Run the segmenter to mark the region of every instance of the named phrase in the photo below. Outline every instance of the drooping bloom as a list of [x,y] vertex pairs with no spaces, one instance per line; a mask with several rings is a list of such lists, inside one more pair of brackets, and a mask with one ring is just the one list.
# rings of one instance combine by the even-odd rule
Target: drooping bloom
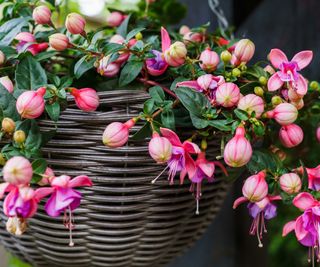
[[272,75],[268,81],[268,91],[275,91],[281,88],[285,82],[287,83],[289,88],[293,88],[298,94],[302,96],[306,94],[308,89],[307,82],[303,76],[298,72],[307,66],[308,66],[311,61],[313,57],[313,52],[308,50],[299,52],[289,61],[286,55],[279,49],[272,49],[269,55],[269,58],[274,68],[279,69],[276,73]]
[[277,105],[274,110],[268,111],[266,114],[268,118],[272,118],[276,120],[280,125],[288,125],[292,124],[296,120],[298,116],[298,112],[297,108],[293,105],[289,103],[282,103],[278,105]]
[[288,173],[284,174],[279,178],[280,188],[285,192],[289,194],[293,194],[297,193],[301,190],[302,184],[300,177],[295,173]]
[[94,89],[90,88],[84,88],[80,89],[72,88],[71,92],[70,93],[74,96],[76,104],[81,110],[88,112],[95,111],[99,105],[99,97],[97,93]]
[[162,49],[165,61],[168,65],[175,67],[181,66],[185,61],[187,54],[187,50],[185,44],[179,41],[176,42],[172,44],[171,43],[170,37],[167,31],[162,27],[161,31],[162,43]]
[[167,138],[163,137],[161,137],[156,131],[153,135],[151,140],[148,145],[149,151],[150,156],[158,163],[165,163],[171,158],[172,152],[172,146],[170,142]]
[[14,89],[14,86],[12,82],[8,76],[4,76],[0,78],[0,82],[3,87],[10,93],[12,93]]
[[188,174],[189,178],[193,177],[196,171],[196,165],[190,154],[196,154],[200,153],[199,147],[195,144],[189,141],[185,141],[182,143],[176,133],[169,129],[165,128],[160,128],[161,133],[163,137],[167,138],[170,142],[172,146],[172,154],[167,166],[152,182],[153,184],[158,179],[165,170],[169,168],[169,174],[168,179],[171,185],[173,184],[175,175],[180,171],[180,183],[183,184],[185,176]]
[[315,191],[320,191],[320,165],[316,166],[318,167],[312,168],[303,168],[302,166],[296,170],[301,174],[304,174],[304,169],[307,173],[308,179],[308,188]]
[[250,115],[253,113],[251,112],[255,112],[255,116],[256,118],[260,118],[260,117],[264,111],[264,101],[261,97],[254,94],[249,94],[239,99],[238,105],[237,108],[245,111]]
[[294,147],[300,144],[303,140],[304,135],[302,130],[301,127],[295,124],[291,124],[289,125],[285,125],[280,128],[279,134],[279,138],[281,142],[285,147],[290,148]]

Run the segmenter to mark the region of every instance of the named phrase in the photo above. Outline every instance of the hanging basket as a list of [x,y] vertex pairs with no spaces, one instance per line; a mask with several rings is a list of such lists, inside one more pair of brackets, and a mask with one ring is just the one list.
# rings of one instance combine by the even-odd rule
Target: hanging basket
[[[79,190],[84,195],[81,205],[75,212],[74,247],[69,247],[69,231],[63,226],[63,217],[55,218],[47,217],[41,202],[37,215],[29,221],[29,228],[21,238],[11,235],[5,229],[6,217],[2,214],[0,239],[3,245],[11,252],[36,267],[81,266],[85,267],[150,266],[163,266],[194,243],[206,229],[219,210],[226,195],[227,183],[221,180],[222,175],[220,170],[216,170],[216,179],[214,183],[203,186],[199,215],[195,215],[195,199],[189,191],[190,184],[178,185],[178,178],[173,186],[168,185],[165,173],[154,185],[150,182],[163,170],[164,166],[155,164],[149,155],[146,141],[130,141],[127,146],[115,149],[111,149],[103,146],[101,139],[105,126],[114,121],[125,121],[139,113],[142,103],[149,97],[144,91],[118,90],[100,93],[101,112],[85,113],[72,106],[64,111],[58,123],[57,134],[42,151],[57,175],[64,174],[72,176],[87,174],[92,180],[95,186]],[[219,154],[221,140],[217,137],[209,147],[207,154],[213,158]],[[40,125],[43,130],[53,130],[55,126],[52,121],[43,120]],[[131,132],[133,133],[142,126],[136,126]],[[191,133],[186,133],[189,138]]]

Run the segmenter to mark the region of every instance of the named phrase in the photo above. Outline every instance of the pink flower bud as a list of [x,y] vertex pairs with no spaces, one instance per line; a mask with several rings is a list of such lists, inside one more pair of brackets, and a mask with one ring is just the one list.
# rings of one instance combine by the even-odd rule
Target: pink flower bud
[[161,136],[157,133],[154,133],[152,138],[150,142],[149,143],[149,153],[152,158],[158,163],[165,163],[171,158],[172,152],[172,146],[170,142],[167,138],[163,137],[159,137]]
[[4,53],[0,50],[0,66],[1,66],[5,63],[6,59],[6,57]]
[[193,32],[189,31],[191,32],[186,33],[183,37],[184,42],[187,44],[190,42],[199,43],[203,42],[204,38],[204,35],[198,32]]
[[0,82],[2,85],[3,86],[6,88],[9,93],[12,93],[14,89],[14,86],[12,82],[8,76],[5,76],[0,78]]
[[298,193],[301,189],[302,183],[300,177],[295,173],[289,173],[282,175],[279,180],[281,189],[285,192],[289,194],[293,194]]
[[247,113],[251,115],[252,112],[255,112],[256,116],[256,118],[260,118],[260,117],[264,111],[264,100],[260,97],[254,94],[248,94],[240,99],[237,108],[246,111]]
[[111,43],[123,44],[125,41],[124,37],[120,36],[122,35],[116,34],[112,36],[109,41]]
[[[130,55],[130,53],[121,51],[119,53],[119,57],[113,62],[116,63],[121,64],[126,61],[127,61]],[[125,43],[125,39],[120,35],[116,34],[117,35],[112,36],[110,40],[108,41],[111,43],[123,44]],[[134,40],[135,39],[131,39],[130,41]],[[110,57],[108,56],[107,56],[108,58]]]
[[268,192],[268,185],[265,179],[266,175],[267,174],[263,171],[262,171],[258,173],[258,174],[250,176],[251,177],[247,178],[242,188],[242,192],[245,197],[251,202],[258,202],[260,201],[267,196]]
[[74,96],[76,104],[81,110],[88,112],[95,111],[99,105],[99,97],[97,93],[94,89],[90,88],[84,88],[80,89],[72,88],[71,93]]
[[318,142],[320,143],[320,126],[319,126],[316,131],[316,137]]
[[202,70],[209,72],[211,72],[215,70],[219,63],[219,55],[215,52],[210,50],[212,49],[208,48],[202,52],[200,56],[200,62],[201,60],[200,66]]
[[187,55],[187,51],[186,47],[184,43],[178,41],[171,45],[164,53],[164,58],[168,65],[175,67],[181,66],[185,61]]
[[116,12],[111,12],[107,18],[107,25],[111,27],[116,27],[120,26],[123,21],[125,18],[125,17],[122,13],[115,11]]
[[33,34],[32,34],[28,32],[20,32],[20,33],[16,35],[15,39],[22,42],[31,43],[36,42],[36,40]]
[[50,184],[52,179],[56,176],[55,175],[52,169],[48,167],[47,167],[44,174],[43,173],[43,178],[37,183],[41,186],[42,186]]
[[238,62],[247,62],[253,57],[255,50],[255,46],[253,42],[251,40],[247,39],[243,39],[236,43],[235,47],[234,54]]
[[216,103],[226,108],[235,106],[239,102],[240,96],[240,91],[237,85],[233,83],[229,82],[228,83],[224,83],[217,88],[216,95]]
[[120,147],[127,143],[129,136],[129,129],[133,127],[135,123],[135,119],[131,119],[125,123],[115,122],[112,123],[107,126],[103,134],[103,136],[102,140],[105,145],[109,147],[114,148]]
[[99,61],[99,65],[97,69],[97,72],[101,75],[107,77],[113,77],[117,75],[119,73],[120,69],[120,65],[114,62],[108,64],[108,59],[109,61],[110,56],[105,56]]
[[266,115],[267,115],[268,118],[272,118],[276,120],[280,125],[287,125],[291,124],[296,120],[298,115],[298,111],[296,107],[294,105],[287,103],[281,103],[273,110],[272,111],[268,111]]
[[84,33],[84,30],[86,23],[85,19],[80,15],[76,13],[70,13],[69,15],[68,13],[66,20],[65,25],[68,31],[72,34],[80,34]]
[[49,43],[52,48],[58,51],[62,51],[68,48],[69,46],[69,40],[67,36],[63,34],[59,33],[55,33],[49,37]]
[[294,147],[300,144],[303,140],[304,135],[303,131],[300,126],[299,126],[295,124],[292,124],[288,125],[282,126],[279,132],[279,138],[281,142],[285,147],[290,148]]
[[185,25],[184,25],[180,27],[179,32],[181,35],[185,35],[191,31],[189,27]]
[[32,13],[33,18],[37,24],[51,24],[51,13],[50,9],[46,6],[42,5],[37,7],[33,10],[33,15]]
[[243,126],[239,126],[236,131],[235,135],[226,145],[224,151],[224,160],[229,166],[234,167],[239,167],[243,166],[249,162],[251,158],[252,154],[252,148],[250,142],[246,139],[245,134],[245,130]]
[[18,98],[16,103],[16,107],[18,112],[21,116],[21,117],[29,119],[34,119],[38,117],[43,113],[45,105],[45,102],[43,97],[46,91],[46,90],[43,86],[36,91],[27,91],[21,94]]
[[15,156],[8,160],[3,168],[3,177],[5,181],[13,185],[25,185],[29,184],[31,180],[33,175],[33,171],[31,163],[25,158],[20,156]]

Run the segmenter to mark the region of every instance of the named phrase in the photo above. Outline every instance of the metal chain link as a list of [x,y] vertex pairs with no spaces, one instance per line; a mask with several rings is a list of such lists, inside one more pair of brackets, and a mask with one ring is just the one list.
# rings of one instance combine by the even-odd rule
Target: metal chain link
[[218,24],[222,31],[226,31],[228,29],[229,25],[229,23],[224,13],[224,12],[221,7],[220,4],[219,0],[208,0],[208,2],[209,6],[212,11],[216,16],[218,21]]

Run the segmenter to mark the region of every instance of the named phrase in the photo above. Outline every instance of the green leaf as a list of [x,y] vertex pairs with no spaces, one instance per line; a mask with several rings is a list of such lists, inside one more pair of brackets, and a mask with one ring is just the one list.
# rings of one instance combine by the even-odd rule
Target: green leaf
[[46,160],[42,159],[36,159],[36,160],[32,162],[33,175],[32,179],[32,183],[37,183],[42,179],[42,175],[43,175],[47,167],[47,163]]
[[229,124],[234,121],[224,120],[211,120],[213,121],[208,121],[208,124],[213,127],[217,128],[218,130],[225,131],[231,131],[232,127]]
[[16,100],[13,95],[9,93],[5,87],[0,83],[0,107],[2,111],[3,116],[12,118],[14,120],[18,120],[20,117],[16,109]]
[[143,140],[147,137],[150,137],[152,132],[151,129],[150,124],[148,121],[147,124],[146,122],[142,128],[141,126],[141,129],[136,132],[130,139],[131,140]]
[[11,43],[18,33],[20,33],[22,28],[27,25],[27,21],[26,18],[14,18],[4,23],[0,28],[0,45],[8,45]]
[[122,87],[129,84],[131,82],[138,76],[144,64],[143,62],[139,61],[129,61],[123,68],[120,75],[119,82],[119,86]]
[[139,28],[134,29],[128,33],[126,37],[126,41],[128,41],[132,38],[138,33],[143,31],[144,30],[146,29],[141,27]]
[[143,109],[143,111],[146,115],[147,114],[151,115],[155,110],[156,109],[154,100],[152,99],[147,99],[149,100],[145,101]]
[[88,58],[88,56],[84,56],[78,61],[77,62],[74,67],[74,73],[76,78],[78,79],[86,72],[92,68],[93,68],[94,64],[94,63],[96,60],[96,58]]
[[150,87],[149,92],[150,96],[156,101],[154,102],[161,103],[164,101],[165,101],[165,94],[163,90],[160,86],[155,86],[151,88]]
[[34,57],[37,61],[41,61],[51,58],[57,54],[59,52],[55,51],[44,51],[46,52],[42,52],[34,56]]
[[190,113],[190,116],[193,126],[197,128],[198,129],[202,129],[208,126],[209,125],[209,121],[204,119],[200,118],[192,113]]
[[253,127],[254,133],[258,136],[264,136],[265,134],[265,128],[264,124],[260,121],[253,123]]
[[108,55],[114,53],[115,53],[125,48],[124,45],[116,43],[108,43],[108,44],[104,46],[103,51],[106,54],[104,55]]
[[126,18],[119,27],[118,26],[116,33],[117,31],[117,35],[118,34],[125,38],[127,34],[128,28],[128,24],[131,17],[131,14],[126,17]]
[[57,121],[58,121],[60,114],[60,104],[57,102],[52,103],[54,104],[47,104],[46,103],[45,108],[49,116],[52,120],[56,122]]
[[281,162],[277,156],[271,152],[267,150],[262,149],[260,150],[254,150],[251,159],[247,165],[248,170],[253,173],[258,172],[262,170],[267,169],[272,170],[270,171],[275,172],[283,167]]
[[164,110],[161,114],[161,121],[164,127],[174,130],[175,130],[175,119],[173,111],[170,109],[166,109],[168,110]]
[[238,109],[235,109],[234,112],[235,114],[240,120],[245,121],[249,119],[248,113],[246,111]]
[[27,138],[25,142],[26,148],[32,151],[34,151],[40,148],[42,141],[42,137],[40,131],[40,129],[35,120],[30,120],[31,124],[30,126],[30,130],[27,132],[26,130],[27,136]]
[[35,90],[42,86],[46,85],[47,83],[47,77],[45,71],[42,67],[40,63],[35,60],[33,56],[27,56],[21,60],[16,69],[15,75],[16,87],[19,89],[31,90]]
[[17,53],[16,49],[12,48],[14,47],[8,46],[0,45],[0,51],[1,51],[5,54],[6,58],[10,58],[16,55]]

